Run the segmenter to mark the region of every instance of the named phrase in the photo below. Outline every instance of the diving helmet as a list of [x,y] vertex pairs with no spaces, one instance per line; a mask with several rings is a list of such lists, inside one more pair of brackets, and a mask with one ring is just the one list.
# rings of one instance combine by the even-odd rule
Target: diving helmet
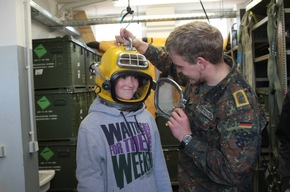
[[[153,84],[153,80],[149,68],[149,63],[144,55],[137,52],[136,49],[131,46],[124,46],[120,45],[109,49],[103,54],[101,60],[94,68],[96,75],[96,87],[95,91],[98,96],[103,103],[108,104],[115,106],[127,106],[140,105],[147,98],[150,93]],[[119,77],[129,76],[127,75],[132,75],[138,78],[139,86],[133,98],[129,100],[126,100],[118,98],[115,93],[115,85]]]

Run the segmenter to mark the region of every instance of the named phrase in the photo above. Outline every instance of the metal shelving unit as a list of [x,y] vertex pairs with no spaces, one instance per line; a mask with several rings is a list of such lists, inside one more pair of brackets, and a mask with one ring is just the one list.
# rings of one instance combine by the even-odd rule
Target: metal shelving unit
[[279,57],[279,73],[282,89],[282,94],[283,98],[284,98],[287,92],[289,85],[289,81],[290,81],[289,77],[288,77],[290,73],[288,64],[288,62],[290,66],[290,44],[289,46],[290,40],[290,31],[289,33],[290,27],[290,18],[289,20],[290,14],[290,2],[286,0],[284,0],[280,17],[281,18],[279,22],[278,23],[278,35],[277,33],[278,39],[278,45],[279,53],[278,51]]
[[[261,154],[254,176],[253,191],[257,192],[264,191],[278,191],[279,181],[275,179],[278,174],[276,170],[277,166],[272,164],[277,162],[278,152],[277,154],[278,144],[275,134],[275,131],[279,120],[279,116],[282,102],[285,96],[290,83],[290,35],[290,19],[288,19],[290,15],[290,1],[284,0],[283,5],[278,13],[281,13],[277,22],[277,30],[275,35],[277,42],[275,52],[269,52],[271,47],[273,51],[273,43],[269,44],[268,26],[273,20],[267,12],[268,5],[272,0],[251,0],[246,7],[246,11],[251,14],[255,22],[255,24],[249,29],[251,32],[250,38],[252,45],[252,68],[254,69],[253,81],[250,81],[255,89],[262,105],[265,109],[269,123],[268,127],[263,131],[262,138],[263,136]],[[274,81],[268,78],[272,72],[279,78]],[[277,85],[273,86],[273,81],[276,83],[278,79],[281,89]],[[268,69],[271,67],[270,64],[273,64],[274,69]],[[270,59],[274,60],[275,63],[270,63]],[[280,0],[276,0],[276,4],[280,2]],[[260,177],[261,173],[265,177]],[[250,63],[243,63],[242,66],[244,65]],[[251,66],[245,66],[251,69]],[[266,177],[266,180],[260,179]]]
[[[272,55],[270,51],[271,46],[268,39],[268,27],[270,18],[268,18],[267,11],[267,7],[271,0],[252,0],[246,7],[246,11],[250,11],[253,13],[256,23],[251,29],[251,35],[253,59],[253,68],[255,69],[254,76],[254,83],[256,91],[267,114],[269,124],[266,129],[267,133],[263,135],[263,141],[267,140],[262,147],[262,151],[261,151],[263,158],[260,158],[260,164],[254,176],[254,191],[260,192],[261,191],[279,191],[279,181],[274,178],[278,175],[276,169],[278,164],[274,165],[272,163],[277,163],[278,155],[277,151],[278,147],[278,143],[275,135],[275,131],[278,123],[282,102],[285,96],[290,83],[290,31],[290,1],[284,0],[279,13],[281,13],[277,22],[277,33],[274,35],[277,40],[277,48],[275,54],[275,65],[277,67],[271,70],[277,71],[278,79],[282,90],[277,89],[273,89],[272,81],[270,81],[268,77],[270,70],[268,65]],[[265,182],[260,180],[258,174],[261,174],[261,170],[266,178]],[[268,153],[262,153],[267,149]],[[277,4],[281,0],[276,0]],[[265,159],[267,163],[265,164]]]
[[[268,49],[269,45],[267,37],[267,24],[268,20],[266,6],[271,0],[258,1],[253,0],[251,3],[246,6],[246,11],[251,11],[253,14],[253,19],[255,20],[255,24],[251,28],[251,35],[253,62],[254,76],[252,84],[256,90],[260,101],[266,112],[269,120],[268,103],[268,96],[269,92],[267,88],[269,86],[269,82],[267,74],[267,62],[269,57],[269,53]],[[259,160],[257,164],[254,172],[253,181],[253,191],[258,192],[267,191],[266,181],[264,176],[266,172],[268,166],[269,158],[269,135],[267,130],[264,130],[262,136],[262,147]]]

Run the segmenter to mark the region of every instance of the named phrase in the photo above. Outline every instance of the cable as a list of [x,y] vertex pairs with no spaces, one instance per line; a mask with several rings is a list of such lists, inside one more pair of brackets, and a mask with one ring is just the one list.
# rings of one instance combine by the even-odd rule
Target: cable
[[139,152],[139,147],[136,142],[135,140],[136,136],[133,135],[132,131],[128,122],[123,112],[121,110],[120,114],[122,115],[127,126],[127,129],[130,134],[131,137],[134,143],[136,150],[136,152]]
[[137,126],[139,130],[139,132],[140,130],[145,140],[146,146],[147,144],[148,154],[150,151],[150,146],[147,139],[145,135],[147,133],[143,133],[145,132],[144,129],[141,128],[139,122],[137,120],[136,115],[134,115],[135,120],[137,124]]
[[207,19],[210,24],[210,22],[208,16],[205,9],[201,0],[200,1],[200,3],[204,12]]
[[[134,17],[134,10],[131,9],[130,4],[130,0],[128,0],[128,5],[126,9],[127,10],[122,10],[121,14],[121,18],[120,23],[123,23],[124,20],[127,15],[131,14],[132,16],[132,17],[128,24],[125,28],[126,29],[131,23]],[[126,12],[123,16],[123,12],[126,11]]]

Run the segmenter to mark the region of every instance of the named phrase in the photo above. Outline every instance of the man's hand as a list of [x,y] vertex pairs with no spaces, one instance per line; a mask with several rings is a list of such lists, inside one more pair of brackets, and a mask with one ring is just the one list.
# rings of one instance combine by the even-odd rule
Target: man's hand
[[167,124],[170,128],[173,135],[175,137],[181,142],[185,134],[192,134],[189,121],[187,116],[183,110],[184,109],[179,108],[175,108],[171,115],[171,116],[168,121]]
[[115,42],[114,40],[115,45],[121,44],[127,46],[129,45],[129,41],[125,39],[130,38],[132,40],[136,37],[129,31],[123,28],[121,28],[120,31],[120,35],[116,35],[115,38]]
[[120,35],[117,35],[116,34],[114,43],[117,47],[120,44],[125,46],[129,46],[130,45],[130,41],[129,43],[128,39],[129,37],[132,41],[132,46],[136,48],[136,49],[140,54],[144,54],[146,51],[149,45],[149,44],[137,38],[129,31],[127,29],[121,28],[120,31]]

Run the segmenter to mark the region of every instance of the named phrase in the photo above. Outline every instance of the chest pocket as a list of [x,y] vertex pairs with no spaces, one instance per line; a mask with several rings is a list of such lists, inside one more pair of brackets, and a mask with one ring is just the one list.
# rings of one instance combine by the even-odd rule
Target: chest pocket
[[190,122],[192,127],[192,131],[196,134],[200,135],[209,145],[210,146],[215,146],[218,144],[219,136],[220,138],[219,133],[217,128],[216,127],[216,118],[214,114],[213,107],[210,105],[204,105],[198,104],[194,106],[190,106],[190,110],[194,113],[190,116]]

